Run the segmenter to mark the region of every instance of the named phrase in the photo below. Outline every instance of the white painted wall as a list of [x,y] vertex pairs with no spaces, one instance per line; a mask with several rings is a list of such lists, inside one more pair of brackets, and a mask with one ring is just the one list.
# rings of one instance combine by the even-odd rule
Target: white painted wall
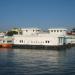
[[35,33],[35,35],[41,31],[40,29],[36,28],[23,28],[25,29],[21,29],[24,36],[25,35],[34,35]]
[[59,36],[65,35],[63,36],[67,35],[66,32],[67,34],[67,29],[59,28],[51,28],[53,29],[48,29],[48,30],[51,36],[52,35],[58,36],[61,35]]
[[[50,32],[41,32],[41,30],[36,28],[29,28],[31,29],[27,28],[29,29],[26,28],[24,29],[22,29],[23,34],[21,35],[15,35],[14,38],[14,44],[18,44],[29,45],[51,45],[49,46],[54,45],[63,45],[63,40],[64,38],[61,36],[65,36],[66,34],[66,29],[51,29],[47,30]],[[61,37],[62,37],[62,41],[59,43],[59,37]],[[20,40],[24,42],[22,42],[20,44]],[[56,30],[52,32],[51,31],[51,30]],[[27,30],[27,31],[26,32],[26,30]],[[34,31],[33,32],[33,30],[34,30]],[[47,42],[46,43],[46,41],[47,41]]]
[[[34,36],[29,37],[21,36],[15,36],[14,39],[14,44],[19,44],[26,45],[24,44],[29,45],[58,45],[58,37],[54,37],[44,36],[46,37]],[[23,40],[23,43],[20,43],[20,40]],[[46,42],[47,40],[47,44]],[[49,44],[48,42],[49,40]]]

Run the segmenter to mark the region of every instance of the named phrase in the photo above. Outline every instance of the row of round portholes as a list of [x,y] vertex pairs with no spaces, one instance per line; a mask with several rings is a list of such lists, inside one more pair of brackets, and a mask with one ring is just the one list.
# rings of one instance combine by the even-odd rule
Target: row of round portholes
[[[30,42],[30,41],[25,43],[27,43],[50,43],[50,41],[40,41],[42,42],[36,41],[32,41]],[[22,40],[20,40],[20,43],[24,43],[26,42]]]

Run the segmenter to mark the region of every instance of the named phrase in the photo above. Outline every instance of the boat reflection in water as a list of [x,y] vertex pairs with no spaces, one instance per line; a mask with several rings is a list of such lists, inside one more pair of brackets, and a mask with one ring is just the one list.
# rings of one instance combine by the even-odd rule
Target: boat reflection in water
[[75,75],[75,48],[70,48],[72,49],[60,50],[39,50],[23,49],[0,49],[0,74],[3,75],[67,75],[65,74],[72,75],[70,74]]

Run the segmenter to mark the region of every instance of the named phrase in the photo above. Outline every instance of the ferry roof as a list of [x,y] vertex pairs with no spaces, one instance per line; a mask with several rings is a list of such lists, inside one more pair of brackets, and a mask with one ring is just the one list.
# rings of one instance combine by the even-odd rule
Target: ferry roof
[[38,28],[21,28],[21,30],[41,30]]
[[50,30],[68,30],[65,28],[49,28],[51,29],[47,29]]

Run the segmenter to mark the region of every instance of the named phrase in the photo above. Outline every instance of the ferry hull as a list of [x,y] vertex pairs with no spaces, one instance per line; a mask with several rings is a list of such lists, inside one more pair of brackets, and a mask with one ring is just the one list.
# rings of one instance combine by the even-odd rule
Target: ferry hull
[[71,46],[65,45],[52,46],[42,45],[20,45],[16,44],[18,45],[13,45],[12,48],[16,48],[25,49],[49,49],[47,50],[54,49],[62,49],[70,47]]
[[12,48],[12,44],[2,44],[2,47],[5,48]]

